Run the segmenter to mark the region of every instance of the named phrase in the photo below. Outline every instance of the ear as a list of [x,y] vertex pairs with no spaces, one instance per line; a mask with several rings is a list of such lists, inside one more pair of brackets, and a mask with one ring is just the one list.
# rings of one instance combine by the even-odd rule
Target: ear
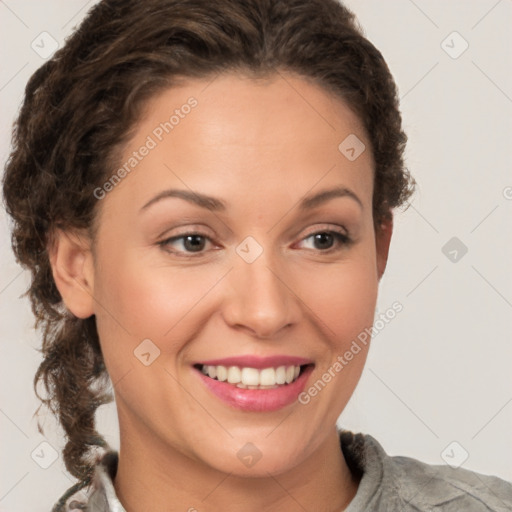
[[57,229],[52,235],[48,250],[53,277],[65,305],[76,317],[84,319],[94,314],[93,261],[89,237],[83,232],[74,232]]
[[376,248],[377,272],[379,281],[381,279],[386,267],[393,228],[393,213],[390,211],[388,216],[381,221],[375,232]]

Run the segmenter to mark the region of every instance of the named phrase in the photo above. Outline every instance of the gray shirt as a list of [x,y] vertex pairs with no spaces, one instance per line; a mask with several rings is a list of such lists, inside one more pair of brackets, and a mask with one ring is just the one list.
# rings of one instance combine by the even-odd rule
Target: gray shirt
[[[451,512],[512,512],[512,484],[498,477],[485,475],[460,468],[453,468],[447,465],[431,465],[409,457],[387,455],[382,446],[370,435],[340,430],[340,445],[347,463],[354,474],[361,478],[356,495],[344,512],[436,512],[440,511]],[[52,512],[126,512],[116,496],[113,482],[117,470],[118,456],[117,452],[111,451],[106,453],[95,468],[95,472],[91,480],[82,482],[70,488],[53,508]]]

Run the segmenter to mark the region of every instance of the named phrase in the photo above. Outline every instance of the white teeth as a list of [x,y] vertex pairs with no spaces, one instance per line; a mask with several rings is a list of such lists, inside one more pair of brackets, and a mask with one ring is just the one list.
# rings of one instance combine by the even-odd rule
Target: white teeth
[[216,374],[217,372],[216,378],[220,381],[226,381],[227,379],[227,371],[226,367],[222,366],[217,366],[216,369]]
[[245,385],[257,386],[260,384],[259,379],[259,372],[257,369],[245,367],[241,372],[241,382]]
[[[235,366],[233,366],[228,368],[227,373],[227,380],[229,383],[236,384],[241,382],[241,369]],[[211,378],[215,378],[215,375],[214,377]]]
[[280,385],[284,384],[286,381],[286,368],[285,366],[281,366],[276,369],[276,383]]
[[276,368],[270,367],[259,370],[255,368],[247,367],[242,368],[235,366],[228,367],[220,365],[216,366],[208,365],[203,365],[201,368],[202,373],[220,381],[225,381],[238,387],[244,389],[259,389],[274,388],[280,385],[289,384],[298,378],[300,371],[300,366],[280,366]]
[[274,368],[265,368],[260,371],[259,379],[261,385],[272,385],[276,384],[275,373],[275,372]]
[[246,385],[242,383],[238,383],[237,385],[236,383],[236,387],[243,389],[271,389],[279,387],[278,385],[269,386],[257,385]]

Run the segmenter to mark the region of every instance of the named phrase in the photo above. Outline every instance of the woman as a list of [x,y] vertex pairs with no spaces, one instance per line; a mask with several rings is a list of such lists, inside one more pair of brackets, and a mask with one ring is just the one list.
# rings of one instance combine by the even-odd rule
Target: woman
[[[68,439],[63,454],[67,470],[80,481],[57,501],[54,511],[219,510],[350,510],[506,510],[512,508],[512,485],[496,477],[387,455],[374,437],[337,430],[336,421],[354,391],[362,371],[369,345],[366,334],[373,324],[379,281],[385,271],[393,223],[393,209],[403,204],[413,191],[413,181],[402,164],[405,142],[394,82],[380,53],[360,34],[352,14],[334,0],[240,1],[100,1],[62,49],[33,75],[28,85],[4,179],[4,199],[14,222],[14,250],[20,262],[32,270],[30,296],[38,322],[43,328],[43,360],[34,381],[46,385],[44,401],[57,415]],[[112,451],[94,427],[95,409],[108,401],[108,380],[113,384],[120,429],[120,451]]]

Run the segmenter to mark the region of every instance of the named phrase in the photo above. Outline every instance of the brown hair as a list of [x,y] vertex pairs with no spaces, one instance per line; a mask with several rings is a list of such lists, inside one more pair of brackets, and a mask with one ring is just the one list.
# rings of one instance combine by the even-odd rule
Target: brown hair
[[[104,0],[96,5],[61,49],[32,75],[26,87],[24,101],[13,131],[12,151],[6,165],[3,187],[6,209],[14,220],[12,243],[18,263],[31,270],[32,282],[28,291],[37,326],[43,326],[42,362],[33,381],[37,396],[58,418],[68,440],[62,453],[68,471],[81,480],[92,475],[94,447],[108,447],[94,426],[97,407],[113,399],[107,391],[109,380],[102,356],[94,316],[80,320],[66,310],[53,278],[47,248],[55,228],[92,230],[98,203],[93,191],[104,182],[116,165],[119,152],[139,118],[145,101],[161,90],[176,83],[179,77],[204,78],[222,72],[248,73],[255,78],[273,75],[278,70],[288,71],[310,79],[347,102],[363,122],[372,145],[375,164],[373,210],[376,229],[392,208],[402,205],[412,192],[415,183],[404,167],[403,158],[406,137],[402,129],[395,83],[380,52],[363,36],[352,13],[335,0]],[[48,397],[41,398],[37,384],[42,383]]]

